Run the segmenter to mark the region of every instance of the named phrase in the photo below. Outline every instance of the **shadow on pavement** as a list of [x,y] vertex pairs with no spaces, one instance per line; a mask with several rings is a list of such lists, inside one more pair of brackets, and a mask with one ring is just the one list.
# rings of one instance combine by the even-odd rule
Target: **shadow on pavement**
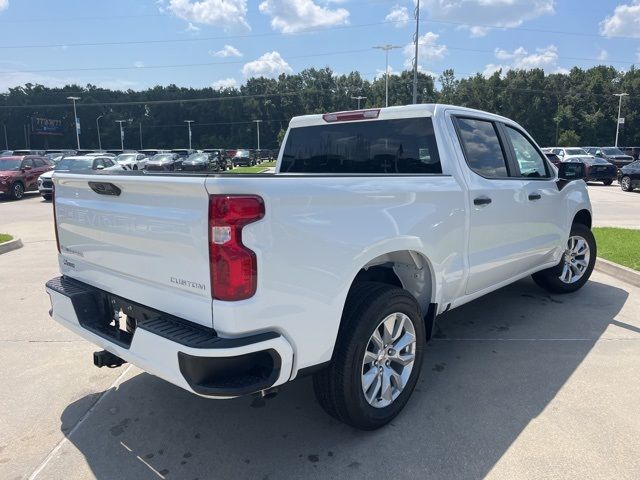
[[[479,478],[487,474],[527,425],[541,413],[573,373],[625,303],[628,295],[626,291],[593,281],[576,294],[552,297],[526,279],[440,317],[436,337],[428,346],[419,386],[404,412],[390,426],[374,432],[359,432],[326,416],[314,399],[310,378],[299,379],[283,389],[276,398],[265,402],[252,397],[219,402],[199,398],[143,372],[125,381],[102,402],[93,414],[68,439],[81,453],[94,476],[100,479],[125,478],[254,478],[258,479],[299,478]],[[68,406],[62,415],[62,430],[67,435],[88,403],[86,397]]]

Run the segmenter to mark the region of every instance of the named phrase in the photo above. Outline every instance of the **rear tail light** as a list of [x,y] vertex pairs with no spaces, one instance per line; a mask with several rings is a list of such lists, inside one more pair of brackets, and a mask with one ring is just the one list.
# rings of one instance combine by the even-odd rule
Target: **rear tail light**
[[261,197],[250,195],[211,195],[209,203],[209,253],[212,297],[217,300],[232,301],[244,300],[254,295],[257,287],[257,261],[255,253],[242,244],[242,230],[245,225],[259,220],[265,216],[264,202]]
[[325,122],[350,121],[369,119],[374,119],[378,118],[381,109],[369,109],[367,110],[361,110],[349,111],[341,112],[329,113],[323,115],[323,119]]
[[58,227],[56,211],[55,200],[55,183],[52,187],[52,194],[51,199],[53,207],[54,227],[56,243],[58,252],[61,253],[59,238],[58,231]]

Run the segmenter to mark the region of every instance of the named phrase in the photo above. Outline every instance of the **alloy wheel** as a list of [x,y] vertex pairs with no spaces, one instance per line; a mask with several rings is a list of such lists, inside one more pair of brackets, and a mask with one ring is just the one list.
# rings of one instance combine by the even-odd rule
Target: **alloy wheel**
[[588,268],[590,257],[590,250],[588,242],[582,237],[575,235],[568,238],[567,247],[563,256],[563,264],[562,271],[559,277],[562,282],[569,284],[574,283],[580,280]]
[[416,337],[415,328],[411,319],[405,313],[397,312],[389,315],[383,319],[373,332],[367,344],[362,363],[361,382],[362,388],[366,401],[375,408],[383,408],[393,403],[402,392],[409,379],[414,366],[416,351]]

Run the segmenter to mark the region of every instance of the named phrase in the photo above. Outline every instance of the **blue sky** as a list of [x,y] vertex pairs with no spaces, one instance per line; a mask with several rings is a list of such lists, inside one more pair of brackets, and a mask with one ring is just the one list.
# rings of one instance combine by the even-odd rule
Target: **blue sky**
[[[413,0],[83,0],[0,0],[0,90],[28,82],[59,86],[71,82],[126,89],[139,89],[172,83],[191,87],[241,85],[249,76],[276,76],[282,72],[297,72],[305,68],[330,66],[338,74],[358,70],[370,79],[384,70],[384,53],[371,47],[382,44],[405,46],[413,39]],[[640,43],[640,0],[421,0],[422,7],[420,68],[438,74],[446,68],[453,68],[459,76],[502,69],[543,67],[548,73],[606,63],[625,70],[637,60]],[[411,63],[412,47],[396,49],[390,53],[390,68],[397,72]]]

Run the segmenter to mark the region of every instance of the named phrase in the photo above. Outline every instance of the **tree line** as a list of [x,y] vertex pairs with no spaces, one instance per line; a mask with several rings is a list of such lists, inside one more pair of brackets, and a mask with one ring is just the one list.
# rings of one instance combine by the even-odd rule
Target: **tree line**
[[[282,74],[277,79],[251,78],[243,86],[221,89],[159,86],[139,91],[117,91],[90,85],[68,85],[58,89],[35,84],[14,87],[0,96],[0,121],[4,126],[9,148],[53,148],[76,147],[72,105],[67,96],[78,96],[77,111],[81,124],[81,148],[98,148],[98,127],[104,148],[120,148],[120,128],[115,120],[124,120],[124,148],[179,148],[188,145],[188,131],[184,120],[192,120],[192,147],[257,148],[256,120],[260,120],[261,148],[276,148],[291,117],[297,115],[355,109],[360,96],[362,108],[385,106],[385,75],[369,81],[356,72],[338,75],[329,68],[310,68],[295,74]],[[446,70],[437,79],[421,72],[418,79],[418,100],[422,103],[440,102],[480,109],[506,116],[520,123],[531,133],[540,145],[610,145],[614,143],[619,101],[613,94],[624,92],[630,94],[623,99],[622,116],[626,119],[620,134],[620,145],[640,145],[639,105],[640,101],[640,72],[633,67],[624,72],[606,65],[587,69],[574,68],[567,73],[545,74],[542,69],[499,71],[488,77],[479,74],[458,79],[453,70]],[[412,72],[404,71],[389,78],[389,105],[402,105],[412,103]],[[30,133],[30,117],[62,120],[63,136],[41,136]]]

